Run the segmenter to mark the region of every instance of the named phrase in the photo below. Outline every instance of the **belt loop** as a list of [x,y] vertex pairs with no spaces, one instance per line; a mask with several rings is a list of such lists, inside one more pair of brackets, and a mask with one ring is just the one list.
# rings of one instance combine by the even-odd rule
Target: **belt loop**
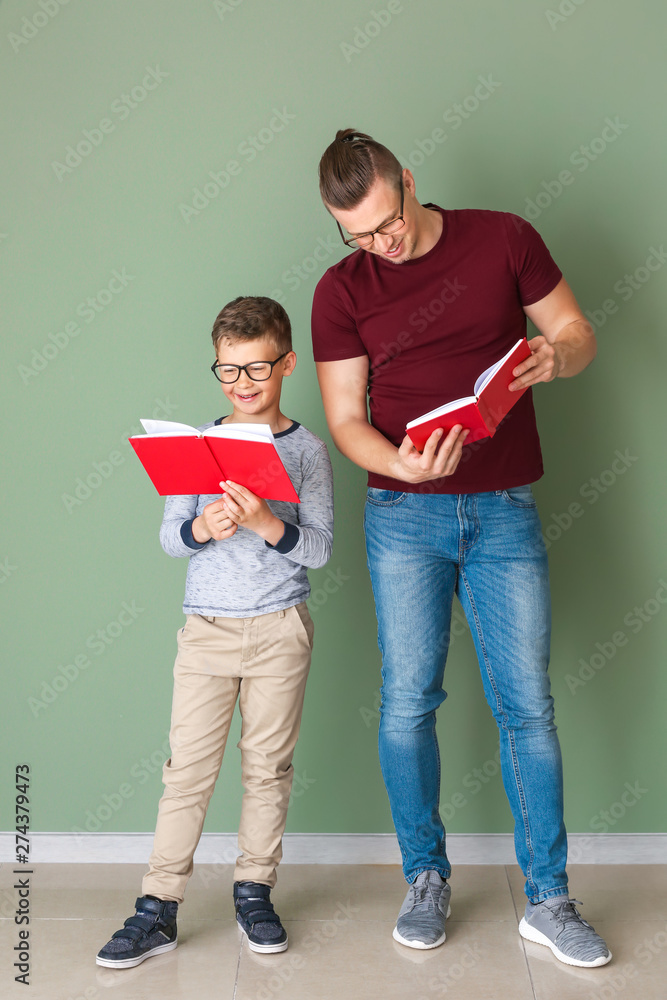
[[281,609],[280,611],[279,609],[278,616],[280,618],[284,618],[286,613],[285,610],[286,609]]

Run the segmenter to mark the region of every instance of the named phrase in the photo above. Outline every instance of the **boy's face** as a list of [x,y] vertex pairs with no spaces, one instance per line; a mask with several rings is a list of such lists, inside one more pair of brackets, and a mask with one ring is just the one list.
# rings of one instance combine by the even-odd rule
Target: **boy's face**
[[[296,355],[294,351],[290,351],[274,365],[269,379],[257,381],[253,380],[246,371],[241,371],[238,380],[232,383],[222,383],[223,392],[230,401],[237,416],[245,420],[254,420],[261,421],[279,406],[282,378],[291,374],[296,364]],[[280,354],[271,337],[264,337],[256,340],[231,342],[224,339],[218,347],[217,359],[220,364],[244,366],[259,362],[273,362]]]

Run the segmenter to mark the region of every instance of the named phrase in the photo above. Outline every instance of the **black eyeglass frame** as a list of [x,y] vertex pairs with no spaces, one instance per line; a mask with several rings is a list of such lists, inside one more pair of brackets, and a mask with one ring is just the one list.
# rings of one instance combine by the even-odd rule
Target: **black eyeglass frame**
[[404,201],[404,189],[403,178],[400,179],[401,197],[399,215],[371,232],[358,234],[358,235],[349,239],[345,238],[341,227],[337,220],[335,220],[337,224],[341,238],[346,245],[353,249],[361,248],[358,242],[360,238],[372,237],[369,243],[365,246],[372,246],[375,234],[386,235],[393,235],[393,233],[400,231],[400,227],[391,233],[383,233],[383,230],[400,220],[403,226],[405,222],[403,215]]
[[[270,379],[273,372],[274,366],[290,352],[288,350],[273,361],[256,361],[243,366],[228,364],[223,364],[217,361],[212,364],[210,369],[218,381],[222,384],[234,384],[240,377],[241,371],[245,371],[248,378],[252,381],[265,381]],[[266,364],[270,365],[270,371],[266,378],[255,378],[248,372],[248,368],[259,364]],[[216,370],[223,367],[228,368],[237,368],[237,375],[235,379],[223,382]]]

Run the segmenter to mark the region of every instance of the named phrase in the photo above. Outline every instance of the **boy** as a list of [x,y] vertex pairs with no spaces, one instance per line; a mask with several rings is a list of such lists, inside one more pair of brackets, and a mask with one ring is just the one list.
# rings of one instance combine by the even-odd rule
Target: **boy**
[[287,949],[287,936],[269,898],[275,884],[293,772],[291,761],[298,734],[313,639],[313,625],[305,601],[309,594],[306,567],[322,567],[330,557],[333,532],[332,471],[325,443],[280,411],[281,380],[293,372],[296,362],[288,316],[278,303],[266,297],[239,297],[226,305],[215,320],[212,337],[217,359],[212,368],[233,408],[231,414],[214,422],[260,422],[270,424],[278,451],[301,502],[264,501],[242,484],[221,482],[222,496],[168,496],[159,540],[168,555],[189,557],[184,608],[187,624],[179,630],[170,736],[171,756],[162,769],[165,791],[160,802],[153,850],[135,913],[98,953],[97,965],[127,969],[177,946],[176,914],[193,867],[193,857],[221,763],[237,695],[242,719],[241,751],[244,792],[238,836],[241,853],[234,872],[234,898],[237,918],[253,952],[279,952]]

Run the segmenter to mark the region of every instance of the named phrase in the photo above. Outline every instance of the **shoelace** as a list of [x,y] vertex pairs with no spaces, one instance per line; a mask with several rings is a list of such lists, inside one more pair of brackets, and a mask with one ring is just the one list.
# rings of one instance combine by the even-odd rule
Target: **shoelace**
[[429,882],[424,882],[417,886],[413,884],[411,888],[413,896],[411,909],[415,909],[424,904],[428,907],[428,902],[426,898],[427,894],[429,895],[434,908],[437,909],[441,892],[436,895],[433,885]]
[[578,924],[582,923],[589,928],[590,926],[581,915],[574,904],[583,905],[582,901],[565,897],[565,898],[552,908],[552,912],[565,924],[574,921]]

